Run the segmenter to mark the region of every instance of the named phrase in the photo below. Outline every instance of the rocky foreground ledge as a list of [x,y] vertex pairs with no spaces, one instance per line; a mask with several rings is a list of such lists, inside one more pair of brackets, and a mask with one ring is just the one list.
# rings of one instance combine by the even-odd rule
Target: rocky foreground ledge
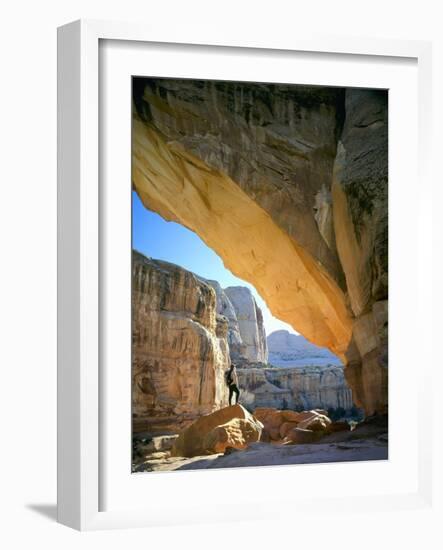
[[388,459],[387,417],[372,417],[352,427],[346,422],[332,422],[324,411],[316,410],[299,412],[266,408],[256,409],[253,415],[240,405],[234,405],[201,417],[178,435],[158,436],[151,438],[138,434],[134,443],[133,472],[183,470],[251,466],[262,466],[376,460]]

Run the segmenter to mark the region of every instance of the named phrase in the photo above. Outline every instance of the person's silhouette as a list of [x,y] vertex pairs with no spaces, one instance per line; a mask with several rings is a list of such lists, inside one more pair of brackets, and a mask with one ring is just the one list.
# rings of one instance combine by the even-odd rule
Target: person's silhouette
[[235,365],[231,364],[229,369],[225,373],[226,378],[226,382],[228,386],[229,390],[229,405],[232,406],[232,398],[235,392],[236,397],[235,400],[236,405],[238,402],[240,391],[238,387],[238,378]]

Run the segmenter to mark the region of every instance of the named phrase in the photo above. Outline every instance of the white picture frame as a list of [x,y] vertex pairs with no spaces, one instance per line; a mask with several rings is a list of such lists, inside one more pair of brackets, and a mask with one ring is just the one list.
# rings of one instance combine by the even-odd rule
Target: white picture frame
[[[82,530],[229,520],[231,515],[224,505],[209,508],[204,500],[184,506],[178,497],[176,506],[159,499],[144,507],[129,505],[130,496],[108,509],[103,508],[103,484],[113,482],[108,476],[110,470],[103,462],[106,407],[103,403],[108,397],[103,393],[113,388],[102,388],[103,366],[99,342],[103,322],[101,304],[106,297],[106,289],[101,284],[103,261],[102,233],[108,227],[99,220],[104,207],[100,190],[100,166],[102,151],[99,117],[101,108],[99,90],[101,64],[105,58],[100,55],[100,44],[108,40],[126,47],[125,55],[131,56],[131,48],[141,44],[174,45],[175,49],[192,45],[210,58],[215,47],[227,49],[232,56],[256,52],[272,52],[284,60],[288,52],[301,52],[315,56],[346,59],[356,62],[374,59],[386,59],[393,66],[411,59],[416,66],[418,87],[418,125],[412,124],[413,132],[418,134],[418,176],[420,184],[420,212],[426,212],[425,201],[432,201],[432,188],[427,159],[429,148],[431,113],[430,109],[431,45],[426,42],[315,36],[311,35],[256,37],[224,37],[221,29],[219,36],[206,37],[203,28],[200,35],[187,36],[186,29],[165,34],[145,25],[96,21],[78,21],[60,28],[58,34],[58,233],[58,519],[60,523]],[[431,502],[432,477],[430,425],[418,424],[415,417],[412,426],[417,429],[417,461],[407,466],[418,471],[411,486],[401,488],[401,477],[396,488],[381,494],[369,491],[354,494],[351,480],[347,491],[336,497],[343,513],[357,506],[369,510],[427,507]],[[191,472],[160,477],[144,478],[143,484],[172,487],[180,485],[182,491],[204,491],[210,475],[215,479],[209,483],[226,483],[226,472]],[[259,519],[267,513],[267,499],[279,500],[294,508],[300,505],[294,495],[261,494],[252,493],[241,500],[236,519]],[[413,386],[418,405],[414,415],[426,401],[424,381],[429,379],[429,367],[424,360],[419,384]],[[418,272],[416,276],[418,313],[425,316],[429,290]],[[312,492],[312,503],[335,505],[330,493],[317,489]],[[431,234],[431,227],[425,216],[420,216],[417,222],[423,240]],[[287,468],[267,469],[266,475],[281,480],[289,475]],[[431,251],[418,246],[414,250],[425,264]],[[305,476],[318,475],[324,482],[326,476],[311,467],[304,467]],[[249,475],[242,471],[229,474],[245,480],[257,474],[257,470]],[[334,465],[337,474],[353,465]],[[360,475],[355,469],[349,480]]]

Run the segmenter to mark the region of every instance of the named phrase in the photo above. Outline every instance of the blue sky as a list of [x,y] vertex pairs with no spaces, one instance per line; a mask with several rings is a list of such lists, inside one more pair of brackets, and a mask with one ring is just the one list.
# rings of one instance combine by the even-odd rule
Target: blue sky
[[251,289],[257,302],[263,313],[265,327],[267,335],[276,330],[284,329],[296,334],[295,330],[289,325],[273,317],[270,311],[263,300],[252,285],[238,278],[225,268],[220,257],[201,240],[196,234],[177,223],[165,221],[162,217],[144,207],[137,194],[133,191],[132,203],[133,207],[133,248],[147,256],[157,259],[168,261],[176,264],[205,278],[217,280],[223,288],[230,286],[246,286]]

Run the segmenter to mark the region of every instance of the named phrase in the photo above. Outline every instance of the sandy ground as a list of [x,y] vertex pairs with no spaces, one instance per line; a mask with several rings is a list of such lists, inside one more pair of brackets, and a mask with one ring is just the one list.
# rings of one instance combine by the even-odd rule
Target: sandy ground
[[344,462],[353,461],[382,460],[388,459],[388,448],[387,439],[382,437],[376,437],[367,439],[358,439],[350,441],[321,442],[316,444],[296,445],[284,445],[265,443],[253,443],[245,450],[233,450],[228,454],[219,454],[189,458],[175,457],[169,457],[167,453],[156,453],[152,455],[134,469],[134,472],[189,470],[217,468],[233,468],[249,466],[269,466],[314,463]]

